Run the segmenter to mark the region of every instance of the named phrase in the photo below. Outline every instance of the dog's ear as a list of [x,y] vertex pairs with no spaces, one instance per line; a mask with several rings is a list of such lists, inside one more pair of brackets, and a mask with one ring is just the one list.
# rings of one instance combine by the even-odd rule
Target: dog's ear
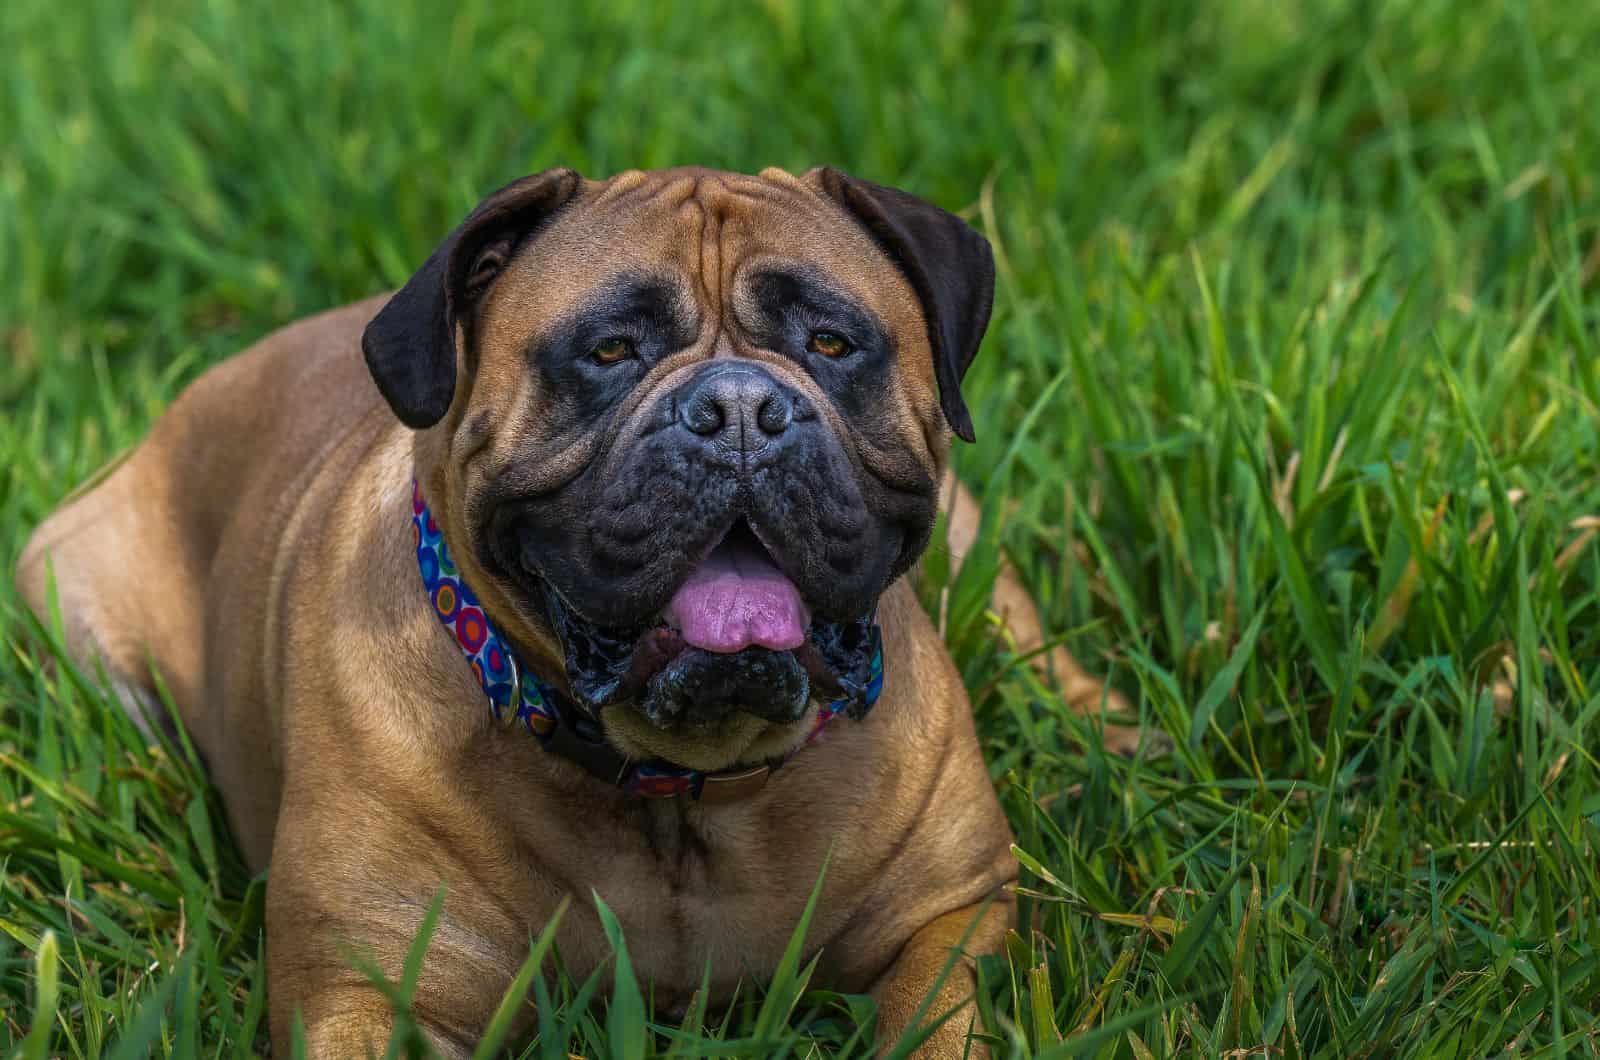
[[850,212],[906,277],[922,303],[944,415],[955,433],[968,442],[974,441],[973,423],[960,391],[960,382],[975,357],[990,318],[994,286],[994,262],[988,241],[956,216],[904,192],[849,176],[829,166],[815,171],[823,191]]
[[571,169],[553,169],[515,181],[486,197],[449,236],[367,325],[361,341],[368,369],[386,401],[404,424],[416,430],[430,427],[444,417],[452,402],[456,380],[456,325],[490,286],[517,246],[575,194],[582,179]]

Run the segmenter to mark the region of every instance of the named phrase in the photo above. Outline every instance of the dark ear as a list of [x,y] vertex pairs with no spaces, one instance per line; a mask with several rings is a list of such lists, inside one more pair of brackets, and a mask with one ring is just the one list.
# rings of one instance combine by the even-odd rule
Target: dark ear
[[922,303],[943,412],[955,434],[969,442],[975,440],[971,418],[960,391],[960,383],[977,352],[991,314],[994,284],[993,257],[987,240],[956,216],[901,191],[848,176],[829,166],[817,171],[823,191],[846,208],[863,225],[908,280]]
[[518,240],[528,235],[576,193],[582,179],[571,169],[553,169],[515,181],[485,198],[374,317],[363,333],[362,346],[368,368],[385,400],[405,425],[417,430],[433,426],[446,414],[453,398],[456,379],[455,327],[507,262]]

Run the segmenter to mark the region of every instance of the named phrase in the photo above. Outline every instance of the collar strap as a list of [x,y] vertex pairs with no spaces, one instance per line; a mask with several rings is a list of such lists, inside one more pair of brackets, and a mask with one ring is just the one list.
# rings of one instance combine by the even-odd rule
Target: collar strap
[[[414,480],[411,506],[417,564],[435,616],[453,637],[483,689],[495,720],[508,725],[519,722],[549,750],[560,754],[628,794],[652,798],[668,798],[686,794],[708,803],[731,800],[761,789],[772,772],[813,741],[835,719],[851,707],[851,698],[841,698],[820,706],[807,739],[782,759],[710,773],[656,760],[641,762],[625,758],[607,742],[597,723],[569,704],[563,705],[564,696],[519,662],[511,644],[496,630],[456,566],[441,532]],[[859,712],[863,714],[879,698],[884,680],[880,630],[873,624],[871,674]]]

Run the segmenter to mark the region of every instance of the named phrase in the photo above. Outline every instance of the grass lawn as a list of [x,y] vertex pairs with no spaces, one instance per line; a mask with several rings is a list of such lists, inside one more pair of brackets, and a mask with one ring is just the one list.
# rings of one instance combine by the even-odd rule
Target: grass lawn
[[[548,4],[246,3],[242,0],[11,0],[0,10],[0,562],[8,573],[29,530],[73,486],[132,442],[200,370],[289,320],[399,283],[483,192],[521,173],[565,163],[591,174],[691,162],[744,170],[831,163],[966,212],[994,243],[1001,266],[995,320],[967,386],[980,440],[955,455],[991,516],[977,560],[951,585],[934,554],[926,593],[968,682],[992,773],[1018,836],[1025,898],[1008,957],[982,963],[981,1025],[1001,1056],[1595,1056],[1600,1047],[1600,253],[1600,4],[1487,0],[981,3]],[[7,574],[0,600],[0,1042],[24,1056],[242,1055],[265,1050],[261,897],[228,841],[217,797],[182,747],[146,747],[90,675],[62,666],[23,617]],[[522,1056],[631,1056],[649,1020],[648,1049],[685,1055],[859,1054],[864,1000],[810,989],[799,968],[679,1027],[656,1022],[621,962],[597,985],[622,987],[610,1006],[560,974],[539,987],[541,1034]],[[1026,572],[1052,628],[1176,747],[1166,756],[1115,757],[1013,656],[982,607],[1001,552]]]

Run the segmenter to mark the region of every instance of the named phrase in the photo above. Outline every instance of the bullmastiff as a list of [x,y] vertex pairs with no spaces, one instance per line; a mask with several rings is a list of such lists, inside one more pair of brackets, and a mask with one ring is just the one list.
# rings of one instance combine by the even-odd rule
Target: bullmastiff
[[[988,243],[959,218],[899,191],[826,169],[747,176],[689,168],[592,181],[564,168],[520,179],[484,199],[400,291],[299,321],[206,373],[187,389],[129,458],[41,525],[20,560],[19,586],[41,616],[54,585],[71,655],[104,666],[130,707],[149,718],[159,676],[223,796],[233,832],[252,870],[270,866],[266,925],[272,1043],[285,1056],[297,1012],[314,1057],[380,1054],[391,1030],[391,1005],[348,958],[359,951],[394,977],[434,895],[447,893],[415,996],[415,1014],[443,1054],[468,1054],[544,923],[570,898],[556,941],[566,966],[581,977],[611,955],[590,894],[612,908],[659,1009],[686,1006],[708,968],[712,1001],[772,972],[819,876],[824,884],[807,941],[820,953],[819,982],[877,999],[879,1042],[892,1042],[911,1022],[958,942],[969,955],[995,951],[1013,917],[1011,836],[984,765],[960,677],[905,578],[928,543],[944,490],[956,554],[970,545],[977,508],[945,475],[950,437],[974,431],[959,387],[990,318],[994,271]],[[924,1046],[928,1056],[961,1055],[971,1022],[972,973],[959,961],[926,1008],[929,1022],[954,1009]],[[1023,647],[1039,644],[1036,613],[1009,571],[1000,586]],[[1096,698],[1098,686],[1060,654],[1055,659],[1074,698]]]

